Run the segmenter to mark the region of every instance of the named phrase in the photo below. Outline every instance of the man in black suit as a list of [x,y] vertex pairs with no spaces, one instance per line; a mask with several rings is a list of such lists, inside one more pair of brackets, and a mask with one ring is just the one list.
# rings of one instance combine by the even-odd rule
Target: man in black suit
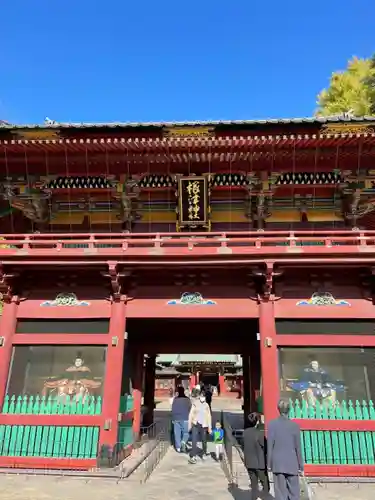
[[244,430],[243,438],[244,440],[244,451],[245,465],[248,470],[251,486],[252,499],[254,500],[258,498],[259,486],[259,481],[261,482],[264,492],[269,493],[269,481],[266,468],[266,442],[264,432],[258,429],[259,421],[259,416],[255,413],[251,413],[248,418],[249,422],[249,427]]
[[300,429],[298,424],[288,418],[290,407],[288,402],[280,401],[278,407],[280,415],[279,417],[269,422],[267,435],[268,447],[267,463],[268,469],[272,471],[274,480],[275,500],[299,500],[300,496],[299,475],[303,473],[304,466],[302,457]]

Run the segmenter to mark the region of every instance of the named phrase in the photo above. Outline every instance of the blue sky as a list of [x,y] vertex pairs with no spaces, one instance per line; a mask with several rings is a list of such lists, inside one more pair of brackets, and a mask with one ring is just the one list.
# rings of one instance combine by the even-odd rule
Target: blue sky
[[351,56],[369,57],[375,50],[375,0],[256,1],[250,0],[193,0],[189,2],[140,0],[136,1],[123,0],[91,1],[4,0],[1,7],[0,27],[1,39],[0,118],[19,123],[41,123],[45,116],[58,121],[73,122],[207,120],[214,119],[245,119],[277,117],[310,116],[315,108],[316,94],[327,84],[331,72],[344,67]]

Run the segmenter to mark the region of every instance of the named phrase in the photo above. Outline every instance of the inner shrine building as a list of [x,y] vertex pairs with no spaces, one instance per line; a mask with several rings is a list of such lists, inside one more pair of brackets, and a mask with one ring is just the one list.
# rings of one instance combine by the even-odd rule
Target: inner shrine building
[[155,398],[181,382],[188,388],[202,380],[243,401],[244,415],[259,409],[266,424],[276,416],[280,397],[291,402],[291,417],[301,425],[306,474],[320,476],[375,476],[375,305],[375,117],[343,117],[197,123],[148,123],[0,125],[0,281],[1,303],[0,336],[0,467],[88,469],[95,467],[104,449],[130,454],[143,427],[152,424]]

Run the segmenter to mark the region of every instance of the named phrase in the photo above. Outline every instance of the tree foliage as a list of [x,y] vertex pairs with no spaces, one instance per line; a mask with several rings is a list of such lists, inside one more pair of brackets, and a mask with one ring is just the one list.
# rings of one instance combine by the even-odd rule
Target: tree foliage
[[371,115],[375,110],[375,57],[371,59],[362,59],[354,57],[349,62],[346,70],[333,73],[330,79],[330,84],[328,88],[322,90],[318,96],[318,109],[316,114],[319,116],[329,116],[347,113],[357,116]]
[[371,106],[371,114],[375,116],[375,56],[374,54],[370,60],[371,62],[371,73],[367,79],[366,81],[366,85],[368,86],[370,96]]

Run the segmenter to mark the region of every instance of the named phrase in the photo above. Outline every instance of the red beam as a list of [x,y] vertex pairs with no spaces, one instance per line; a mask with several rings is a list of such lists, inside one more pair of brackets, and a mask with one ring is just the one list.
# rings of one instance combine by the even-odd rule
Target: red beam
[[64,470],[89,470],[97,467],[96,459],[85,459],[63,458],[26,457],[0,457],[0,467],[10,468],[27,469]]
[[328,465],[306,464],[305,467],[305,472],[306,476],[313,477],[354,477],[375,477],[375,465]]
[[[317,347],[321,346],[344,347],[375,347],[375,336],[370,332],[362,332],[365,334],[358,335],[334,334],[336,335],[326,334],[293,334],[277,335],[276,340],[278,346],[304,346],[308,345],[310,347],[316,346]],[[354,313],[353,316],[357,316]]]
[[[264,239],[270,236],[281,237],[289,237],[293,236],[297,238],[302,236],[313,237],[332,236],[336,238],[340,236],[349,238],[351,240],[357,239],[358,236],[371,236],[375,239],[375,230],[363,230],[359,231],[343,230],[297,230],[293,231],[283,230],[275,230],[259,232],[253,231],[237,231],[215,232],[198,231],[190,233],[188,239],[190,236],[213,237],[252,237]],[[133,239],[146,238],[150,240],[159,237],[170,237],[187,238],[186,233],[176,232],[159,232],[155,233],[151,232],[127,233],[129,234],[100,232],[92,233],[67,233],[37,233],[33,234],[27,233],[20,233],[16,235],[12,233],[8,234],[2,234],[2,238],[10,239],[19,238],[26,239],[33,241],[52,239],[62,240],[66,238],[72,241],[78,238],[90,239],[91,238],[114,239],[118,238],[123,239]]]
[[362,432],[371,431],[375,431],[375,420],[337,420],[315,419],[292,419],[297,422],[302,430],[327,431],[364,431]]
[[0,425],[13,425],[36,426],[83,426],[94,427],[96,426],[101,427],[104,422],[102,415],[50,415],[10,414],[0,414]]
[[[201,260],[194,259],[188,260],[166,260],[162,259],[158,260],[117,260],[117,264],[129,266],[148,267],[160,267],[160,265],[177,267],[182,266],[191,266],[195,267],[202,266],[210,266],[247,265],[263,265],[269,262],[276,264],[291,265],[295,268],[302,267],[308,265],[315,265],[319,266],[326,265],[342,265],[356,267],[375,263],[375,258],[364,258],[360,257],[356,258],[336,258],[334,257],[321,259],[317,256],[313,258],[300,258],[296,259],[292,257],[288,259],[281,259],[276,257],[272,259],[223,259],[209,260],[205,259]],[[15,264],[25,266],[44,266],[42,268],[60,266],[85,266],[87,270],[90,265],[107,265],[109,261],[92,261],[91,263],[86,261],[68,260],[29,260],[25,261],[5,260],[1,261],[3,265],[13,265]]]
[[[81,334],[59,333],[61,334],[49,333],[38,334],[32,333],[24,333],[22,334],[15,334],[13,337],[13,344],[24,344],[29,345],[30,343],[34,345],[54,344],[63,345],[108,345],[109,338],[109,334]],[[85,317],[90,317],[86,315]]]

